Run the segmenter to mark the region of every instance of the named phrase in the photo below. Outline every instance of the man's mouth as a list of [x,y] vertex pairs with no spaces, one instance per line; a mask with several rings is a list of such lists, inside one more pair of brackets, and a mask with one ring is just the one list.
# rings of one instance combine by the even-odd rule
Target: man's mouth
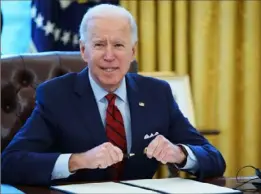
[[104,68],[102,67],[100,68],[106,72],[112,72],[118,69],[118,67],[108,68]]

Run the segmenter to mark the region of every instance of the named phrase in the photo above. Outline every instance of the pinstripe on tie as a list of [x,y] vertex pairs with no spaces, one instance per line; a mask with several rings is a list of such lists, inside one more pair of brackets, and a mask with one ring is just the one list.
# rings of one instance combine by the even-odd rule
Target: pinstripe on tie
[[[107,102],[108,100],[108,105],[106,113],[106,134],[109,141],[114,145],[118,147],[122,150],[123,154],[127,152],[127,147],[126,136],[125,132],[123,119],[121,114],[119,110],[115,104],[116,96],[116,95],[112,93],[110,93],[106,95]],[[123,161],[112,166],[113,168],[114,173],[113,178],[115,180],[119,180],[122,172],[123,166]]]

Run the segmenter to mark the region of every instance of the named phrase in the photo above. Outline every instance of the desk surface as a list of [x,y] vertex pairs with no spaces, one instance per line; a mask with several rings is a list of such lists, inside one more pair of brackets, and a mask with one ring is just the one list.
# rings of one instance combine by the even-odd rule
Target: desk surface
[[[56,190],[48,189],[50,188],[40,187],[22,186],[15,187],[26,193],[27,194],[35,194],[33,193],[42,194],[63,194],[65,193]],[[206,182],[220,186],[224,186],[230,188],[234,188],[239,185],[242,184],[237,182],[236,178],[217,178],[208,180],[204,181]],[[254,188],[251,183],[247,183],[242,187],[239,188],[241,189],[252,189]],[[254,177],[242,177],[241,176],[240,181],[247,181],[253,178]],[[246,194],[251,194],[249,193],[261,194],[261,191],[257,192],[251,191],[247,191],[243,193]]]

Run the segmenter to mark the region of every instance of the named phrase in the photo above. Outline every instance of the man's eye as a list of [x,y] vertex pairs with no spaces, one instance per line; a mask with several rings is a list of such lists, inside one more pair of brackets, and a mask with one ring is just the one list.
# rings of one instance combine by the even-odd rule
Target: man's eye
[[95,46],[96,47],[102,47],[104,45],[100,43],[96,43]]
[[125,45],[121,44],[116,44],[115,47],[123,47]]

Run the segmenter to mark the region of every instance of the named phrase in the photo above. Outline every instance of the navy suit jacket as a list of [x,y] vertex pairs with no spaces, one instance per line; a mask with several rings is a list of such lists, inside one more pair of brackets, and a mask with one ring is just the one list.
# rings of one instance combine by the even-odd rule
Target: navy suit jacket
[[[65,153],[75,153],[84,152],[93,148],[107,141],[105,130],[101,120],[93,92],[89,80],[87,67],[84,70],[78,73],[70,73],[64,76],[53,79],[42,84],[37,88],[36,95],[36,105],[34,110],[25,124],[16,135],[7,147],[2,154],[2,181],[10,184],[22,184],[45,185],[54,184],[51,180],[51,175],[56,161],[60,154]],[[136,154],[136,156],[126,160],[123,179],[139,179],[152,178],[158,166],[158,161],[154,159],[148,159],[143,153],[144,148],[150,143],[150,139],[144,140],[144,135],[158,132],[175,144],[180,143],[188,145],[198,159],[199,167],[199,171],[195,174],[201,179],[208,177],[220,176],[224,173],[225,167],[225,162],[220,152],[216,149],[203,137],[196,130],[183,115],[173,97],[170,86],[164,81],[146,77],[135,74],[126,74],[127,93],[130,109],[131,123],[132,143],[131,152]],[[66,179],[66,181],[104,181],[109,180],[109,172],[110,168],[106,169],[91,169],[80,170]],[[146,106],[139,106],[139,102],[143,102]]]

